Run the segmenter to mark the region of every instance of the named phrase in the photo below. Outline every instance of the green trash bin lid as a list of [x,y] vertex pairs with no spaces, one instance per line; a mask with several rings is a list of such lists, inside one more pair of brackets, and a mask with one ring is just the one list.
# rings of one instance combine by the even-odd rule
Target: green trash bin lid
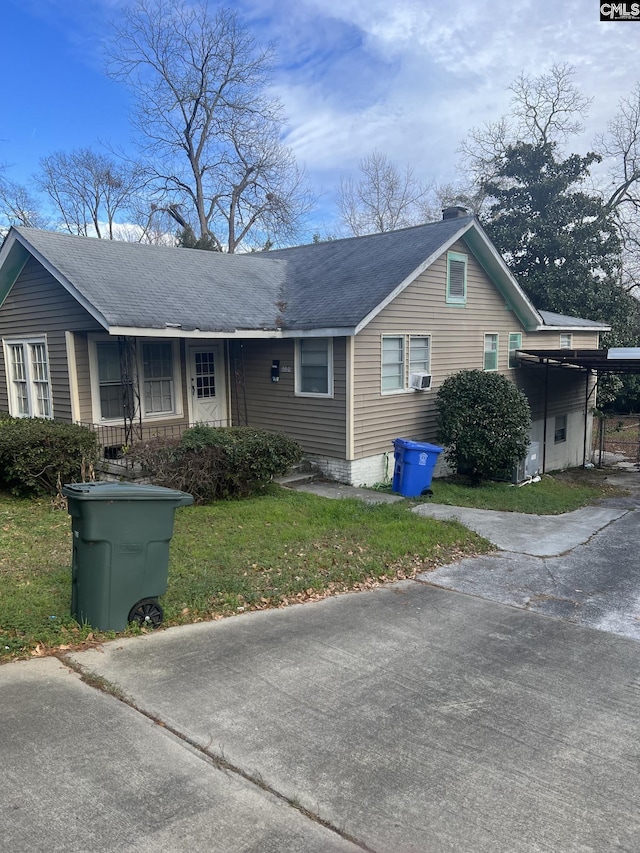
[[185,506],[193,503],[193,496],[183,491],[158,486],[116,482],[88,482],[84,483],[65,484],[61,492],[67,497],[77,500],[94,501],[98,500],[105,501],[131,500],[138,501],[171,501],[180,506]]

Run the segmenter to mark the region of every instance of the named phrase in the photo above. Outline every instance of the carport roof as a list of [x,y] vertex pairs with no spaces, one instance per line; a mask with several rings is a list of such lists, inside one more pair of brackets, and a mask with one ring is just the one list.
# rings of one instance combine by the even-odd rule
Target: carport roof
[[[522,364],[539,364],[560,367],[571,367],[594,371],[600,373],[635,374],[640,373],[640,357],[622,357],[620,347],[610,351],[606,349],[576,349],[518,350],[517,355]],[[610,352],[613,357],[608,357]]]

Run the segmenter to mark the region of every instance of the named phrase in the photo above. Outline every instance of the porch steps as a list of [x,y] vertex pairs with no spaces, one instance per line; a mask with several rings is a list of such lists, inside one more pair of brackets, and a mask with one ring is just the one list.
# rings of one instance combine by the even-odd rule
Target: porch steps
[[297,465],[294,466],[288,474],[274,478],[275,483],[285,488],[294,489],[300,486],[314,481],[320,477],[320,471],[312,464],[304,460]]

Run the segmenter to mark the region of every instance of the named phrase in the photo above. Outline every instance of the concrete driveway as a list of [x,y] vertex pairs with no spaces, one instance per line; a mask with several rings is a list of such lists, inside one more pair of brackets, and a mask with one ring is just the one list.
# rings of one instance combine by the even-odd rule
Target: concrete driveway
[[421,581],[551,616],[560,617],[570,622],[640,640],[640,474],[631,472],[614,478],[614,482],[629,489],[630,495],[603,501],[600,506],[588,507],[560,516],[530,516],[427,504],[416,507],[415,512],[440,519],[455,518],[493,542],[501,552],[442,567],[421,577]]
[[[637,851],[640,834],[640,654],[634,639],[537,613],[532,602],[516,601],[517,607],[483,598],[476,587],[471,595],[434,585],[446,581],[435,572],[421,579],[305,605],[255,613],[114,642],[60,661],[51,658],[0,666],[0,755],[4,796],[0,800],[0,848],[19,853],[38,851],[131,851],[139,849],[322,853],[365,850],[380,853],[511,853]],[[635,510],[611,507],[623,512],[584,545],[561,557],[540,558],[503,554],[449,567],[449,577],[496,572],[509,576],[507,561],[532,561],[540,576],[551,559],[577,570],[591,548],[594,573],[599,562],[608,561],[624,598],[639,545]],[[596,594],[606,576],[592,574],[591,605],[596,606]],[[554,562],[555,577],[570,585],[572,574]]]

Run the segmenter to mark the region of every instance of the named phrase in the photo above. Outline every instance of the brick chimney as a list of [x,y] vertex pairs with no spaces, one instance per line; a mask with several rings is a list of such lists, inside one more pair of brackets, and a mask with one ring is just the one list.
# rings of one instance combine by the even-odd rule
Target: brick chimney
[[452,206],[442,209],[442,219],[445,220],[453,219],[467,216],[469,215],[468,211],[465,207],[457,205],[459,206]]

